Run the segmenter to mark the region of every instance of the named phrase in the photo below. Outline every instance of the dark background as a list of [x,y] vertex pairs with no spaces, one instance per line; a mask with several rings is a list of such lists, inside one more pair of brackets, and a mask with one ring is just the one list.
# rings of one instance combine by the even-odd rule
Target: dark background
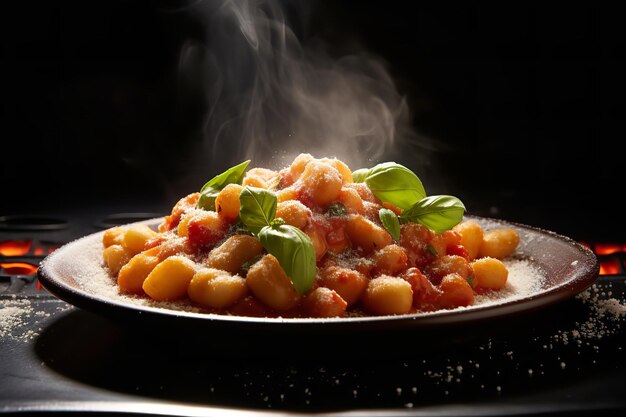
[[[446,145],[446,150],[433,155],[446,174],[429,193],[459,195],[472,214],[486,215],[546,228],[580,239],[624,240],[623,180],[623,147],[626,27],[618,10],[588,4],[580,6],[509,4],[503,6],[423,2],[317,1],[305,3],[283,2],[292,27],[304,43],[321,41],[333,46],[330,53],[345,54],[353,44],[384,59],[401,93],[406,95],[416,129]],[[203,40],[207,29],[186,2],[168,1],[49,1],[3,3],[0,20],[2,53],[0,128],[1,215],[101,210],[166,212],[179,197],[200,188],[202,182],[185,182],[185,148],[200,140],[206,104],[199,96],[182,93],[177,79],[181,46],[190,39]],[[220,171],[208,166],[205,180]],[[237,163],[224,154],[224,165]]]

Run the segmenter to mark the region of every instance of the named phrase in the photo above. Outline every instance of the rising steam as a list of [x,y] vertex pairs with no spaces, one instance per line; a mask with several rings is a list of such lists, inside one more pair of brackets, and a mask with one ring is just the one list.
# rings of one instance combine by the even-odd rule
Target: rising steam
[[205,173],[218,171],[214,169],[207,170],[207,164],[219,167],[251,158],[253,166],[282,167],[300,152],[308,152],[317,157],[335,156],[345,161],[354,169],[373,165],[384,160],[395,160],[413,167],[424,167],[428,162],[428,151],[434,143],[416,135],[411,126],[408,108],[404,98],[397,90],[382,60],[367,54],[352,55],[333,59],[318,45],[315,49],[303,46],[288,25],[279,3],[272,1],[227,1],[216,5],[204,3],[200,14],[207,38],[202,42],[190,40],[181,51],[180,69],[182,88],[199,90],[208,109],[204,119],[204,143],[194,153],[201,161]]

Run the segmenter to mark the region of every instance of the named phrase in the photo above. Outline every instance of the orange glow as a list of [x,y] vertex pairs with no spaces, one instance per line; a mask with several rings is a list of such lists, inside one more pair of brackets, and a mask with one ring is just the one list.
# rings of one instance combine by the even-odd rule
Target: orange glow
[[60,245],[58,246],[54,246],[48,247],[47,252],[49,254],[53,253],[56,250],[61,247]]
[[589,243],[584,242],[580,241],[579,243],[583,246],[589,249],[591,249],[591,247]]
[[52,253],[63,245],[62,243],[47,241],[41,241],[35,248],[34,250],[34,254],[39,256],[43,255],[47,255]]
[[33,265],[28,263],[16,262],[11,263],[0,263],[0,267],[2,268],[4,273],[11,275],[31,275],[37,272],[38,266]]
[[22,256],[27,254],[30,250],[32,243],[33,242],[25,240],[26,241],[6,241],[0,242],[0,254],[4,256]]
[[616,275],[620,273],[620,266],[618,260],[614,259],[609,259],[611,260],[601,261],[600,266],[600,275]]
[[620,252],[626,251],[626,246],[621,244],[600,243],[595,245],[595,253],[599,255],[607,255],[615,253]]
[[42,256],[47,255],[52,253],[62,245],[58,244],[49,244],[45,242],[40,245],[35,247],[33,251],[33,254],[37,256]]

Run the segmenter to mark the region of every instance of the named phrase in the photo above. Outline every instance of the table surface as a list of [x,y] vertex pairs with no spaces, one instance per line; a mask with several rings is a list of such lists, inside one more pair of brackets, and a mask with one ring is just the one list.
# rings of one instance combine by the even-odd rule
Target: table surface
[[589,415],[626,413],[626,373],[624,317],[604,308],[618,302],[624,304],[626,287],[622,278],[602,279],[587,292],[587,299],[579,297],[522,316],[481,323],[410,333],[346,335],[243,335],[225,331],[217,333],[208,328],[157,327],[139,322],[125,323],[75,308],[42,291],[20,296],[0,295],[3,326],[0,330],[0,408],[4,413],[60,411],[101,412],[158,415],[286,415],[306,414],[378,416],[383,415],[569,415],[574,411]]

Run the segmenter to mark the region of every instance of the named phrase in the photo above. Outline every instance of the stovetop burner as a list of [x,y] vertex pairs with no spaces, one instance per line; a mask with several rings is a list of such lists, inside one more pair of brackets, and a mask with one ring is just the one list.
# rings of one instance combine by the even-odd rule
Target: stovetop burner
[[0,217],[0,230],[5,231],[43,231],[64,229],[68,227],[68,222],[63,219],[52,217],[37,215],[12,215],[8,216],[4,216]]
[[12,215],[0,217],[0,294],[9,295],[40,295],[44,293],[36,278],[36,272],[41,261],[49,254],[66,243],[85,235],[117,225],[131,223],[161,216],[162,213],[140,212],[138,213],[114,213],[95,220],[86,217],[73,222],[61,217],[44,215]]
[[0,231],[0,356],[0,409],[5,412],[58,412],[190,415],[235,415],[252,412],[261,415],[321,412],[331,415],[516,415],[623,414],[626,410],[626,363],[623,327],[626,295],[625,274],[626,245],[586,242],[602,262],[601,276],[592,288],[574,299],[524,315],[493,320],[463,328],[453,327],[409,334],[309,337],[209,333],[207,329],[168,328],[114,321],[73,307],[55,298],[38,285],[34,271],[41,260],[60,245],[103,228],[159,216],[143,212],[136,215],[125,213],[67,222],[64,229]]
[[102,219],[95,223],[98,228],[104,229],[140,221],[152,219],[161,216],[157,213],[117,213],[115,214],[107,215]]

